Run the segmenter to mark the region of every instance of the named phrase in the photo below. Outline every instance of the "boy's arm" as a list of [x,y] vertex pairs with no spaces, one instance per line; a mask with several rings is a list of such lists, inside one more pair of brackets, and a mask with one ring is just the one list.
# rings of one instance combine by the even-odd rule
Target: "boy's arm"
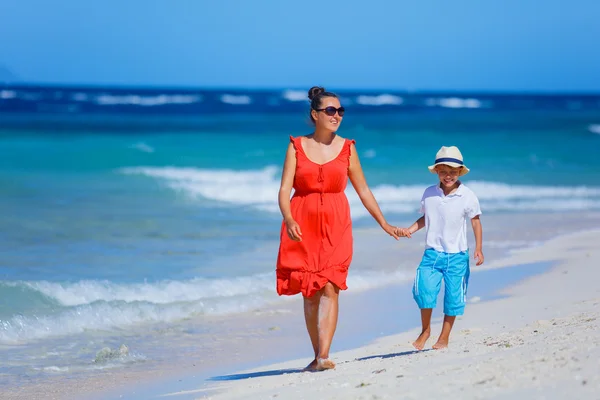
[[479,215],[478,215],[471,219],[471,222],[475,238],[476,248],[474,254],[475,259],[477,259],[476,266],[482,265],[484,261],[484,257],[482,249],[482,228],[481,221]]
[[424,227],[425,223],[425,216],[423,215],[412,225],[408,228],[398,228],[400,236],[405,236],[403,237],[411,238],[411,235]]
[[396,228],[396,231],[399,236],[404,237],[411,238],[411,235],[424,227],[425,223],[425,203],[424,201],[426,196],[427,190],[423,194],[420,203],[420,207],[419,212],[423,214],[417,221],[408,228]]

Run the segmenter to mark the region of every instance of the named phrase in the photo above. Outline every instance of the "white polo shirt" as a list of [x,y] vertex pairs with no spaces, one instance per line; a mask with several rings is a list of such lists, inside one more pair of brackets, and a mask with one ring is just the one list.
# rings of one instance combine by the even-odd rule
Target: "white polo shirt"
[[438,184],[428,187],[424,192],[421,202],[420,212],[425,215],[426,248],[431,248],[439,252],[456,253],[468,250],[467,237],[467,217],[469,220],[482,213],[476,196],[471,190],[461,183],[455,192],[446,197]]

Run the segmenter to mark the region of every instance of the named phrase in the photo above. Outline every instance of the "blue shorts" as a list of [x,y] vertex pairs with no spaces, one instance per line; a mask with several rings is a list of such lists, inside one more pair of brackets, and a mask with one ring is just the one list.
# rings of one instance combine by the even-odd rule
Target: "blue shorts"
[[469,275],[469,256],[468,251],[457,253],[450,253],[438,252],[433,249],[426,249],[423,256],[421,263],[417,269],[413,287],[413,296],[420,309],[432,308],[436,307],[437,299],[441,286],[441,280],[444,279],[445,290],[444,297],[444,315],[453,316],[463,315],[465,306]]

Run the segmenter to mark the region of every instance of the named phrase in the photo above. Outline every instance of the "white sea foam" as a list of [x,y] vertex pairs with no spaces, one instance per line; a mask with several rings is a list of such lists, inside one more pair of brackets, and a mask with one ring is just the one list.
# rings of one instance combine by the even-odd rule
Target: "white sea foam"
[[155,151],[155,149],[147,144],[143,142],[138,142],[130,146],[130,148],[138,150],[142,152],[149,153],[154,153]]
[[427,106],[437,106],[447,108],[480,108],[484,106],[483,102],[477,99],[473,98],[467,98],[450,97],[446,98],[429,98],[424,101]]
[[235,105],[248,105],[252,103],[252,100],[250,96],[244,95],[238,95],[224,94],[220,96],[220,99],[223,103]]
[[35,290],[56,301],[63,306],[73,306],[90,304],[99,301],[120,301],[128,303],[137,302],[147,302],[157,304],[165,304],[177,302],[190,302],[206,299],[232,297],[257,293],[271,288],[273,278],[269,273],[255,276],[215,279],[197,278],[185,281],[162,281],[154,283],[142,283],[122,284],[106,281],[84,280],[73,283],[59,283],[44,281],[20,282],[15,283]]
[[95,102],[100,105],[127,105],[150,106],[159,106],[167,104],[190,104],[202,101],[202,96],[198,95],[166,95],[164,94],[152,96],[132,95],[118,95],[102,94],[95,97]]
[[287,90],[283,92],[282,97],[289,101],[296,102],[303,101],[307,102],[308,100],[307,93],[303,91],[295,90]]
[[[194,198],[200,197],[231,206],[251,206],[264,211],[278,213],[277,197],[280,181],[280,169],[273,165],[260,170],[247,170],[241,171],[167,167],[137,167],[121,169],[120,173],[143,175],[158,179],[172,189]],[[468,181],[464,183],[475,192],[481,201],[484,212],[499,211],[548,211],[600,210],[600,188],[583,186],[548,186],[514,185],[496,182],[476,181]],[[383,211],[398,213],[416,213],[419,208],[420,198],[427,185],[378,185],[371,188]],[[369,215],[356,194],[349,184],[347,192],[353,217],[357,218]]]
[[68,367],[48,366],[49,367],[37,368],[32,368],[35,370],[42,370],[46,372],[57,373],[66,372],[70,371]]
[[176,302],[165,304],[160,304],[142,301],[131,302],[115,301],[98,301],[94,303],[65,308],[53,314],[29,316],[23,315],[16,315],[6,320],[0,320],[0,344],[26,343],[35,340],[51,337],[79,334],[89,331],[124,329],[150,323],[168,323],[178,321],[198,315],[221,315],[247,311],[277,300],[277,296],[271,283],[268,291],[251,295],[202,300],[190,302]]
[[184,194],[195,198],[199,196],[208,199],[230,204],[264,206],[272,204],[276,199],[279,188],[278,174],[280,170],[276,167],[272,166],[259,170],[239,171],[168,167],[138,167],[121,169],[121,172],[128,174],[139,174],[161,179],[171,188]]
[[0,98],[3,99],[10,99],[15,98],[17,97],[17,93],[16,91],[8,90],[1,90],[0,93]]
[[[71,283],[59,283],[44,281],[35,281],[2,283],[23,287],[40,292],[60,305],[53,314],[39,315],[17,315],[5,320],[0,320],[0,344],[26,343],[46,338],[79,334],[89,331],[124,329],[151,323],[171,323],[199,315],[221,315],[251,311],[279,301],[289,301],[294,297],[278,297],[274,290],[275,274],[271,272],[259,275],[211,280],[198,278],[187,281],[167,281],[152,283],[119,284],[106,281],[83,281]],[[399,271],[394,273],[361,271],[350,276],[347,283],[355,292],[408,280],[409,276]]]
[[600,124],[592,124],[588,126],[588,130],[593,133],[600,134]]
[[356,101],[358,104],[371,106],[394,105],[401,105],[404,101],[401,97],[393,95],[387,94],[383,94],[375,96],[362,95],[357,97]]

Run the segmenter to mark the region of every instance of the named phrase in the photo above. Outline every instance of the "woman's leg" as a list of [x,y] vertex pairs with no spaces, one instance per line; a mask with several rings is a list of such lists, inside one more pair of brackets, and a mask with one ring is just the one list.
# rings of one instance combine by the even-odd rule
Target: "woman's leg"
[[322,291],[319,291],[311,297],[304,297],[304,312],[306,325],[314,351],[314,360],[305,368],[308,370],[312,370],[316,369],[319,350],[319,331],[318,327],[319,317],[319,308]]
[[319,307],[318,343],[317,364],[317,369],[330,369],[336,366],[329,358],[329,353],[333,337],[336,330],[338,317],[338,306],[339,288],[332,283],[328,282],[325,287],[321,290],[322,294]]
[[316,358],[305,368],[321,370],[334,368],[335,364],[329,358],[329,353],[332,341],[337,325],[339,305],[338,307],[339,288],[328,281],[325,287],[309,298],[304,297],[304,311],[306,324]]

